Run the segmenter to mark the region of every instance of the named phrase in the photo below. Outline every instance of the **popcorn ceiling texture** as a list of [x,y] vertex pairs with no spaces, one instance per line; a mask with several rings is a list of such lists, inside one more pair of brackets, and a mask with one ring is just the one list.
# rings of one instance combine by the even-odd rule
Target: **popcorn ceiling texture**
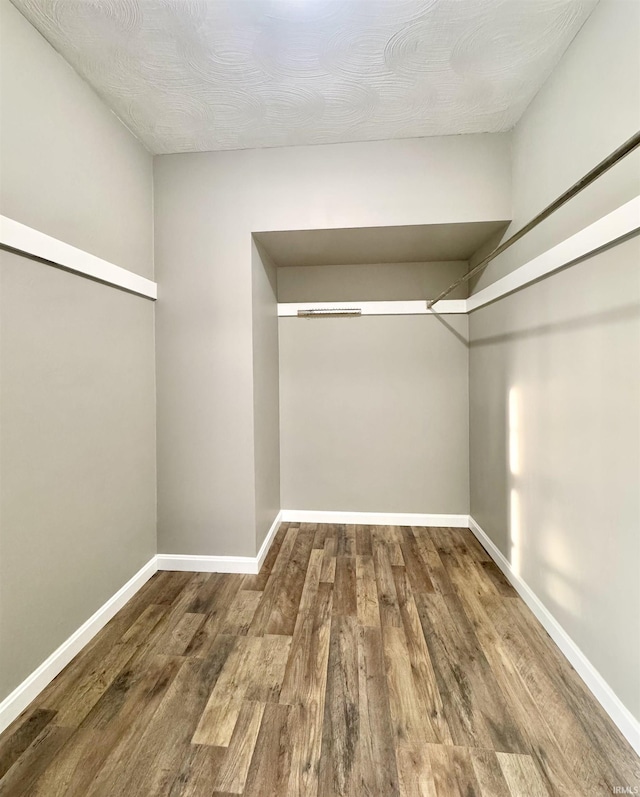
[[153,153],[218,150],[506,131],[515,124],[596,4],[596,0],[99,0],[11,0]]

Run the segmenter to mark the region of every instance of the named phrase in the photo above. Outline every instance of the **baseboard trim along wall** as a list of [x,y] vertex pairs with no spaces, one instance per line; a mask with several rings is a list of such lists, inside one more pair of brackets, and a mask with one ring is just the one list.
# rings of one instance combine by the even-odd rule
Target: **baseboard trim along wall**
[[283,512],[280,510],[277,515],[268,532],[257,555],[256,569],[255,573],[259,573],[278,529],[282,521]]
[[640,755],[640,723],[623,704],[593,665],[522,578],[514,572],[508,560],[474,519],[469,516],[469,527],[479,541],[502,571],[592,693],[637,753]]
[[257,574],[261,568],[275,535],[282,520],[282,512],[280,511],[273,522],[256,557],[240,556],[183,555],[179,554],[157,554],[157,562],[158,570],[168,570],[194,572],[232,573],[241,574]]
[[147,581],[158,570],[255,574],[259,572],[281,522],[328,523],[374,525],[400,525],[469,528],[494,560],[630,744],[640,755],[640,724],[623,704],[600,674],[527,584],[513,571],[509,562],[481,527],[468,515],[383,513],[327,511],[282,510],[275,519],[256,557],[167,555],[161,554],[154,557],[99,609],[0,704],[0,733],[4,730],[39,694]]
[[158,569],[197,572],[257,574],[260,570],[276,532],[281,522],[380,525],[405,525],[468,528],[468,515],[383,513],[363,512],[288,510],[281,510],[273,522],[257,556],[221,556],[170,554],[158,554],[157,559]]
[[43,261],[51,265],[127,291],[152,300],[157,299],[157,284],[151,280],[114,264],[7,217],[0,215],[0,246],[20,254]]
[[465,514],[435,514],[367,512],[308,510],[282,510],[282,522],[372,525],[399,525],[429,527],[449,527],[464,528],[468,527],[469,516]]
[[257,574],[257,557],[235,556],[193,555],[170,554],[157,554],[158,570],[237,574]]
[[37,669],[0,703],[0,733],[7,728],[40,693],[71,661],[157,571],[156,557],[155,556],[146,564],[43,662]]

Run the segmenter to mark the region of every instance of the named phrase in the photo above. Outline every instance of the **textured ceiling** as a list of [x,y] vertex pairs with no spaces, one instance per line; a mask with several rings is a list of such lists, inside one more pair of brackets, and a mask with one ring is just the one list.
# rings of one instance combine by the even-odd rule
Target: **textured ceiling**
[[11,0],[96,90],[152,152],[161,153],[327,143],[509,130],[516,123],[598,0]]

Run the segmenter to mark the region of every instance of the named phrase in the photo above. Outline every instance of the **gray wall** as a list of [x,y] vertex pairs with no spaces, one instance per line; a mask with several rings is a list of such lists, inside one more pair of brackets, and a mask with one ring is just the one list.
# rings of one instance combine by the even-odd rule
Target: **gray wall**
[[510,217],[510,174],[509,135],[482,135],[325,146],[161,156],[155,159],[156,269],[161,290],[157,313],[159,548],[160,552],[255,555],[256,550],[251,238],[252,231],[313,229],[497,220]]
[[[635,238],[470,315],[471,513],[634,715],[640,718],[640,593],[638,575],[640,564],[640,382],[640,243]],[[606,0],[600,3],[514,132],[514,181],[515,218],[525,220],[635,131],[640,115],[640,5]],[[640,173],[636,156],[620,165],[519,250],[505,257],[483,277],[481,285],[516,267],[527,255],[545,248],[639,193]]]
[[468,455],[468,381],[467,316],[441,316],[394,316],[308,319],[280,318],[282,506],[289,509],[469,514]]
[[[0,700],[11,691],[154,555],[156,546],[155,503],[154,307],[151,302],[4,251],[0,258],[0,458]],[[0,201],[2,213],[146,276],[152,276],[152,159],[54,51],[6,0],[2,0],[0,27],[2,62],[2,120]]]
[[0,213],[146,277],[153,277],[153,248],[152,211],[153,201],[152,158],[91,89],[7,0],[0,0],[0,86],[2,106],[2,135],[0,139]]
[[279,414],[279,355],[277,301],[277,271],[275,265],[261,246],[254,241],[252,245],[253,377],[256,539],[256,550],[259,550],[275,518],[280,510],[280,437]]
[[[347,265],[288,267],[278,269],[278,298],[280,302],[407,300],[429,299],[443,290],[468,270],[468,261],[419,262],[360,265]],[[464,284],[450,294],[449,298],[466,298],[468,287]]]
[[[640,126],[640,4],[635,0],[601,0],[513,132],[513,197],[512,222],[504,237],[512,234],[638,130]],[[481,288],[640,194],[640,150],[636,152],[601,177],[503,255],[492,262],[475,283],[475,287]]]

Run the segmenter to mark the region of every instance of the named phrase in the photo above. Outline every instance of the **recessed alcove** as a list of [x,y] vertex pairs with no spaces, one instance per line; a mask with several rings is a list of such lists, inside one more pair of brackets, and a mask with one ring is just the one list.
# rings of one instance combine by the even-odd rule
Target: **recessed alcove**
[[[504,231],[507,221],[493,221],[358,228],[274,231],[254,233],[253,293],[254,311],[254,391],[257,483],[272,486],[258,497],[258,543],[268,527],[270,513],[259,509],[276,501],[274,471],[279,457],[280,505],[288,509],[459,514],[469,513],[469,482],[468,317],[464,314],[425,314],[426,302],[468,271],[470,261]],[[385,310],[374,316],[301,318],[295,313],[298,303],[352,303],[356,311],[362,302],[384,302]],[[452,299],[467,298],[466,283],[451,294]],[[276,302],[281,307],[276,330],[273,316]],[[406,312],[409,301],[417,312]]]
[[[468,270],[468,264],[474,253],[503,232],[508,221],[490,221],[355,228],[275,231],[254,233],[254,238],[277,267],[277,297],[279,302],[378,301],[394,301],[426,299],[445,288]],[[468,289],[466,283],[452,293],[450,299],[466,298]]]

